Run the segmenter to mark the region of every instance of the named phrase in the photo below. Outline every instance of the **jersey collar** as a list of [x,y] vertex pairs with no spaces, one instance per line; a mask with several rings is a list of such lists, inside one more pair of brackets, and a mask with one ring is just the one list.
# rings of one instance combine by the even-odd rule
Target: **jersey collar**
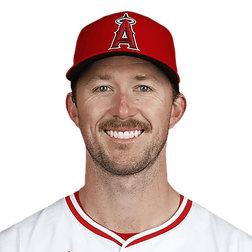
[[114,232],[102,226],[89,217],[85,212],[82,207],[80,203],[79,197],[79,193],[78,191],[73,194],[65,198],[67,205],[71,212],[74,216],[76,220],[80,223],[86,228],[92,232],[102,237],[110,240],[114,242],[120,246],[129,247],[139,243],[143,242],[171,231],[176,227],[181,224],[188,214],[192,206],[192,201],[188,199],[181,195],[180,205],[176,213],[168,221],[163,224],[159,226],[146,231],[142,232],[131,237],[126,241],[119,236]]

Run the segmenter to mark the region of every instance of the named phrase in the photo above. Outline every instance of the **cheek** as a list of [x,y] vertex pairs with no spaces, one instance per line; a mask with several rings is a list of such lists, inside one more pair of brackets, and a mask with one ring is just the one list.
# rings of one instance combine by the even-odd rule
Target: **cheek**
[[110,99],[106,98],[108,99],[104,98],[106,99],[94,99],[86,104],[86,106],[92,115],[93,116],[97,118],[98,117],[100,117],[104,115],[108,109],[110,105]]
[[169,122],[171,110],[171,102],[170,102],[156,98],[152,98],[154,99],[142,100],[141,103],[141,110],[143,113],[144,117],[146,117],[151,123],[153,127],[164,128],[166,129],[169,125]]
[[88,100],[86,100],[82,105],[79,110],[79,115],[84,125],[89,125],[90,128],[93,129],[99,121],[106,113],[108,105],[107,102],[106,102],[96,99]]
[[149,114],[155,115],[157,116],[170,115],[171,108],[172,102],[169,102],[169,98],[165,99],[161,99],[158,97],[151,97],[153,98],[146,99],[142,99],[139,104],[142,110],[144,111],[148,111]]

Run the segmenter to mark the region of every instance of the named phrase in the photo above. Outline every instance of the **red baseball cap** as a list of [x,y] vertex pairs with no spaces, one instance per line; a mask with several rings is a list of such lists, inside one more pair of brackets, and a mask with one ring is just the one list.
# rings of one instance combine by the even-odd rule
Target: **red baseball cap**
[[113,14],[104,17],[84,27],[78,36],[74,58],[74,63],[67,73],[67,79],[71,81],[75,81],[83,70],[87,66],[100,59],[113,56],[122,55],[137,57],[151,62],[161,69],[168,77],[173,84],[179,84],[180,79],[177,71],[174,45],[172,36],[168,29],[148,17],[132,12],[127,11]]

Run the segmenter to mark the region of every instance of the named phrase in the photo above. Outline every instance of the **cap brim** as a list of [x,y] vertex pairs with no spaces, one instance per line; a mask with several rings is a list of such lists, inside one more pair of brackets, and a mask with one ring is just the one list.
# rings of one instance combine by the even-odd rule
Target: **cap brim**
[[162,62],[142,54],[133,52],[123,51],[112,51],[114,52],[110,52],[97,55],[89,58],[75,65],[71,68],[69,70],[66,76],[68,80],[72,81],[72,82],[77,80],[79,76],[86,67],[98,60],[109,57],[122,55],[123,56],[130,56],[140,58],[148,61],[152,63],[162,70],[167,76],[172,83],[176,85],[173,86],[178,90],[175,91],[178,91],[179,77],[172,69]]

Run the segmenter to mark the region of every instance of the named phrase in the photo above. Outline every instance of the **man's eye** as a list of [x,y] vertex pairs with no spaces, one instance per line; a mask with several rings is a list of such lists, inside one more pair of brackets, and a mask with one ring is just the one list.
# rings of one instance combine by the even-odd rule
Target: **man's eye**
[[109,90],[110,88],[107,86],[101,86],[96,89],[96,90],[100,92],[105,92]]
[[[97,88],[96,87],[95,91],[104,92],[105,92],[109,90],[111,89],[107,86],[101,86]],[[140,86],[139,85],[138,90],[142,92],[147,92],[151,90],[148,86]]]
[[138,88],[141,92],[145,92],[150,91],[150,88],[146,86],[139,86]]

